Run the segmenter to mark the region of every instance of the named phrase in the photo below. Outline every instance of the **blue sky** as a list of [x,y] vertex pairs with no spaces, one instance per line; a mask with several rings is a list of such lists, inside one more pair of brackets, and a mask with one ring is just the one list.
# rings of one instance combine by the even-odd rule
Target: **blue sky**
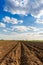
[[0,39],[11,40],[43,40],[43,0],[0,0]]

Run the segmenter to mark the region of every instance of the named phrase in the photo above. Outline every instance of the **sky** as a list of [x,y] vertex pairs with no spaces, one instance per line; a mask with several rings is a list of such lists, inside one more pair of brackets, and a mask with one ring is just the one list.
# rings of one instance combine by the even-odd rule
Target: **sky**
[[1,39],[8,40],[43,40],[43,0],[0,0],[0,41]]

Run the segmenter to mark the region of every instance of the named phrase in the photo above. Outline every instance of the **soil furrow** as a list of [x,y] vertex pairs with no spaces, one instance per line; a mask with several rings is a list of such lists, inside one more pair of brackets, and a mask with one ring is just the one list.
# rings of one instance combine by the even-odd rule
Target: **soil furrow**
[[30,63],[30,65],[43,65],[39,58],[37,58],[36,53],[35,55],[34,50],[33,52],[31,48],[31,51],[24,43],[23,46],[25,50],[25,54],[28,58],[28,63]]

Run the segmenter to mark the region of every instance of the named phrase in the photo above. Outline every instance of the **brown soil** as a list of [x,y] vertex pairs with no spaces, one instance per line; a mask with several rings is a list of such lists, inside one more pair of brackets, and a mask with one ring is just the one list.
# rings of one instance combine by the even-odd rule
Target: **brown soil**
[[[0,65],[43,65],[43,42],[35,42],[31,41],[33,42],[20,41],[0,41]],[[40,45],[39,46],[39,44],[40,44]]]

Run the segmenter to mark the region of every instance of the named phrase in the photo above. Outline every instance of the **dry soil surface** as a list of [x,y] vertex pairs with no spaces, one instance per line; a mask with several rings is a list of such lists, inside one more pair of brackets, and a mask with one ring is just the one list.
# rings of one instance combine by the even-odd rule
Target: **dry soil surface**
[[35,46],[28,43],[22,42],[10,42],[6,44],[7,43],[2,43],[1,41],[0,46],[0,65],[43,65],[43,49],[41,49],[37,47],[35,47]]

